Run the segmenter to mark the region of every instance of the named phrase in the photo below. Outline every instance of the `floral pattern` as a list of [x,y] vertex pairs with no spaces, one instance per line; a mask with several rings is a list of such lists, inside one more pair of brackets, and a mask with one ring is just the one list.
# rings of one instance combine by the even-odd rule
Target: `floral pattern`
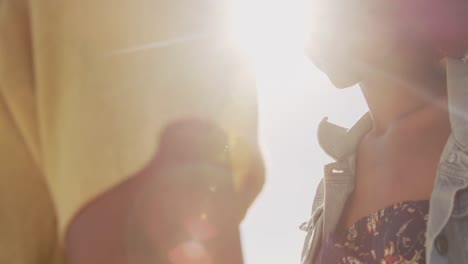
[[429,207],[429,201],[406,201],[384,208],[370,215],[360,219],[349,228],[338,231],[329,235],[319,254],[317,263],[322,264],[425,264],[425,234],[427,223]]

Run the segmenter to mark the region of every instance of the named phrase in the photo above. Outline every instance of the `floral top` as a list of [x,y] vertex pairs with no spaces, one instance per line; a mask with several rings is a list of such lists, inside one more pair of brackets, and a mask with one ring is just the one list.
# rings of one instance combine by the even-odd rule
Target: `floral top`
[[412,201],[408,202],[402,202],[382,209],[370,215],[360,219],[348,229],[342,230],[329,235],[319,254],[317,263],[322,264],[392,264],[396,263],[401,264],[420,264],[425,263],[425,234],[428,216],[429,206],[429,201]]

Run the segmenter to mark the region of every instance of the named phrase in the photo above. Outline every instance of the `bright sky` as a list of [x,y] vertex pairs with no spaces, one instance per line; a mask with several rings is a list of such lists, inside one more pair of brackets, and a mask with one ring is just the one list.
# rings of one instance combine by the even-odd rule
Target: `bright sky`
[[267,168],[267,182],[263,192],[252,208],[242,228],[245,264],[271,264],[300,263],[300,254],[305,233],[299,230],[299,225],[309,218],[311,205],[316,186],[322,175],[322,166],[330,160],[320,149],[316,140],[316,127],[323,117],[328,116],[332,122],[345,126],[350,126],[367,110],[358,88],[335,90],[326,77],[307,61],[302,52],[309,23],[310,0],[235,0],[234,26],[238,39],[255,60],[257,67],[257,82],[259,91],[260,119],[260,137]]

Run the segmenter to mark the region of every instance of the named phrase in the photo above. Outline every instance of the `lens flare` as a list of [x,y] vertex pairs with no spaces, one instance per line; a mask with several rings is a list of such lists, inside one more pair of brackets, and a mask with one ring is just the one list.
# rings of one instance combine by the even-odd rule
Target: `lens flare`
[[235,0],[232,5],[232,24],[234,35],[238,41],[257,62],[261,64],[269,60],[267,58],[289,56],[293,53],[302,53],[303,48],[309,28],[310,0],[273,1],[261,0]]

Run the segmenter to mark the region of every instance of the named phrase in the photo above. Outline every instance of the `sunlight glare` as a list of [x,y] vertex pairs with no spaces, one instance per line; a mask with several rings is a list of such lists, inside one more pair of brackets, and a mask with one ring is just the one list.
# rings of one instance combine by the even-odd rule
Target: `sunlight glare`
[[276,59],[286,59],[292,56],[301,56],[303,53],[303,48],[308,30],[309,22],[310,0],[292,0],[288,1],[274,0],[234,0],[232,4],[233,31],[237,40],[240,44],[253,58],[257,64],[267,64]]

